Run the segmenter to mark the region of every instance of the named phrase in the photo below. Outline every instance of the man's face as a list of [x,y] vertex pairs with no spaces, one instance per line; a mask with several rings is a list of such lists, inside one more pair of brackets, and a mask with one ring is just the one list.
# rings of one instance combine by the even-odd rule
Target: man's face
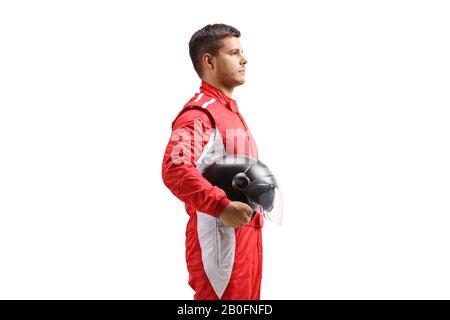
[[228,37],[222,40],[222,46],[219,50],[218,55],[214,57],[216,68],[215,73],[217,80],[227,87],[235,87],[245,83],[245,65],[247,62],[240,44],[239,38],[233,37]]

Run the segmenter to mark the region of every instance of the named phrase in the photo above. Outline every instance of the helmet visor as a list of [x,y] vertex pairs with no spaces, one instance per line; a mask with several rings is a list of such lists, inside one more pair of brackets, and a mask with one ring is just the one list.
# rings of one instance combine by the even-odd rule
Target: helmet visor
[[281,192],[273,176],[272,176],[254,180],[250,185],[248,189],[247,197],[249,201],[250,205],[255,211],[259,212],[267,219],[271,221],[280,225],[282,224],[283,212],[283,203],[282,199]]

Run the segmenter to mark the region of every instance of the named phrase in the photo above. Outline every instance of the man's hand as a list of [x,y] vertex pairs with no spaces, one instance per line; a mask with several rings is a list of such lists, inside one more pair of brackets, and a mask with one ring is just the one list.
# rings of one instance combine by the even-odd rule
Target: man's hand
[[253,212],[252,208],[246,204],[238,201],[231,201],[225,209],[221,212],[220,217],[220,221],[226,226],[235,228],[240,227],[248,223],[251,219]]

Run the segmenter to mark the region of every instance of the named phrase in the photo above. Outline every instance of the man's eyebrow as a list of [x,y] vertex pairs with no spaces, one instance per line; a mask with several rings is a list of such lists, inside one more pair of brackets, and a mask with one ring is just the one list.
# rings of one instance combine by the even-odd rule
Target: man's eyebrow
[[230,53],[234,51],[240,51],[241,50],[243,54],[244,51],[242,49],[236,48],[234,49],[232,49],[227,52]]

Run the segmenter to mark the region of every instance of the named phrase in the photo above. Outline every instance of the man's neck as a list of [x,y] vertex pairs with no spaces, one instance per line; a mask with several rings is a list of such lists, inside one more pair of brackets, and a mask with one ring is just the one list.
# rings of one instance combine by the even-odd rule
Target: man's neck
[[215,81],[212,79],[208,78],[204,78],[203,80],[216,88],[220,90],[224,93],[224,95],[230,98],[232,98],[234,87],[229,87],[222,84],[217,81]]

